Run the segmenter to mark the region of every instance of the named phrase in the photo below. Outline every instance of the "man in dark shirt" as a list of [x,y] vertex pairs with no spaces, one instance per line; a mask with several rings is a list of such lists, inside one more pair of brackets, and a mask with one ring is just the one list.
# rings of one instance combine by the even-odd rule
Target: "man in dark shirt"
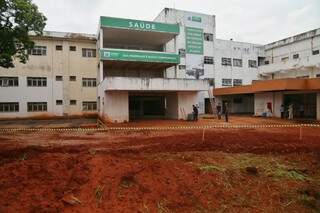
[[198,121],[198,109],[194,104],[193,107],[193,111],[194,117],[194,121]]

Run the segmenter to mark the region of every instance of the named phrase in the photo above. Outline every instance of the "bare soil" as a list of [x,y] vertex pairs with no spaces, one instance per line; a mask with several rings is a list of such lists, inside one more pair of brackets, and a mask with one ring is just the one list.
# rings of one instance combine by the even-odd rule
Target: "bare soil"
[[[204,141],[202,141],[202,130],[145,131],[73,132],[60,133],[34,132],[1,133],[0,138],[0,212],[320,212],[320,128],[302,128],[303,138],[299,140],[300,128],[279,128],[253,129],[218,129],[206,130]],[[218,123],[222,121],[204,119],[197,123],[177,121],[139,121],[127,124],[127,126],[201,125],[208,123]],[[233,124],[287,123],[287,120],[234,117]],[[124,124],[113,124],[118,127]]]

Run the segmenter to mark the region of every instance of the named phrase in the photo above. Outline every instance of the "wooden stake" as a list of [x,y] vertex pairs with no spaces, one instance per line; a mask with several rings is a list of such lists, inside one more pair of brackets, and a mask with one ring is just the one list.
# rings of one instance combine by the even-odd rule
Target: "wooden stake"
[[202,141],[204,141],[205,133],[205,129],[203,128]]

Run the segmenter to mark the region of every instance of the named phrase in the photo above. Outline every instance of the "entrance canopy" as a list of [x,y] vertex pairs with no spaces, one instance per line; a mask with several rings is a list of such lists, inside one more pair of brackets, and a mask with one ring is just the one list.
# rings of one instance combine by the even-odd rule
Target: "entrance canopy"
[[313,78],[309,79],[281,79],[271,80],[259,81],[255,81],[250,85],[231,87],[214,89],[212,93],[216,96],[226,95],[245,94],[249,94],[263,92],[287,91],[301,91],[316,90],[320,90],[320,78]]

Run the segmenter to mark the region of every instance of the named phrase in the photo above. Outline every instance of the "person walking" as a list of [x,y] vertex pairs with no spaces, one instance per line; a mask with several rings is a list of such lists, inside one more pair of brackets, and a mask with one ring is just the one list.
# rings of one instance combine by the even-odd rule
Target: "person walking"
[[216,108],[219,121],[221,118],[222,107],[220,103],[219,102]]
[[229,118],[229,111],[228,104],[229,103],[225,102],[225,121],[228,122]]
[[285,112],[285,108],[283,104],[282,104],[280,108],[281,116],[282,120],[284,118]]

